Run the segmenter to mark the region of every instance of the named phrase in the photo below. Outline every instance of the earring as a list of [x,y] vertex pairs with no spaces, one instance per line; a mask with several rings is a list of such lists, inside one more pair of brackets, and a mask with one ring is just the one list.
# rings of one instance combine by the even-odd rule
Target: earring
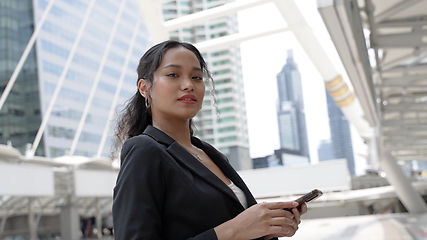
[[150,104],[148,98],[149,97],[145,98],[145,104],[147,111],[150,107]]

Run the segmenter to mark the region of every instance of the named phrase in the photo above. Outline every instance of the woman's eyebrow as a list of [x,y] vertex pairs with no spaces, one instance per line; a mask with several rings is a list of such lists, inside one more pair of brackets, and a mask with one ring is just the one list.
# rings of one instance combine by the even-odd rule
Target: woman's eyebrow
[[[168,64],[170,65],[166,65],[164,68],[164,69],[167,68],[172,67],[182,69],[182,66],[174,64]],[[193,67],[193,70],[200,71],[202,72],[202,69],[199,67]]]

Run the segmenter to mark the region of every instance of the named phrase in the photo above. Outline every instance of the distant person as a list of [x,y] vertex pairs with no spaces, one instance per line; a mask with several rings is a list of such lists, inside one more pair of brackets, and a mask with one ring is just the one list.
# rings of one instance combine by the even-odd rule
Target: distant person
[[111,213],[110,213],[105,220],[105,226],[109,231],[110,235],[113,236],[113,218]]
[[[243,181],[229,163],[228,159],[211,145],[193,136],[194,127],[192,119],[202,108],[205,91],[205,83],[214,84],[206,64],[199,51],[192,44],[169,40],[156,45],[149,49],[140,60],[137,70],[138,76],[137,85],[139,89],[127,103],[118,121],[116,136],[116,148],[124,142],[121,151],[121,166],[114,191],[113,212],[115,240],[184,239],[220,239],[271,239],[275,237],[294,236],[300,222],[300,216],[308,210],[304,203],[300,211],[296,208],[297,202],[275,202],[258,204]],[[292,208],[292,212],[287,211],[282,208]]]
[[88,219],[83,216],[80,216],[81,228],[80,227],[82,234],[82,238],[85,238],[83,239],[87,238],[87,234],[86,233],[88,225]]
[[88,236],[90,237],[94,237],[94,230],[96,227],[96,218],[95,214],[92,214],[92,215],[89,220],[88,232]]

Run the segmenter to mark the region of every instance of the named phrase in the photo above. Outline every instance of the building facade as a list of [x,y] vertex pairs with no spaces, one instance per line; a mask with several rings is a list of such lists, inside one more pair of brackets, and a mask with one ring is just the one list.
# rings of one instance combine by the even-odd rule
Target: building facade
[[304,107],[301,78],[297,65],[294,60],[292,50],[288,50],[287,55],[287,61],[282,70],[277,76],[278,94],[279,98],[277,110],[278,121],[280,141],[281,148],[295,152],[302,156],[309,158],[309,152]]
[[[66,74],[63,84],[48,121],[42,140],[35,154],[50,157],[62,156],[68,152],[75,136],[86,105],[90,97],[91,90],[95,91],[74,155],[96,156],[107,121],[108,116],[120,77],[125,76],[118,101],[120,106],[135,93],[137,78],[135,70],[140,58],[147,48],[149,34],[143,22],[136,28],[140,14],[140,9],[136,0],[119,1],[115,0],[95,1],[93,8],[88,7],[91,1],[73,0],[56,0],[53,5],[42,27],[35,44],[0,114],[1,144],[10,143],[24,155],[27,143],[32,143],[48,108],[61,75]],[[0,54],[0,82],[3,90],[9,80],[30,37],[48,5],[49,0],[24,0],[22,1],[0,1],[1,16],[6,17],[5,24],[0,24],[0,51],[7,54]],[[102,156],[109,156],[111,140],[107,140],[102,152]],[[136,44],[131,47],[131,40],[136,31]],[[82,37],[78,41],[78,32],[84,25]],[[111,30],[117,19],[118,27],[115,33]],[[113,39],[111,46],[107,45],[110,35]],[[124,64],[129,50],[129,64]],[[75,42],[79,42],[74,52],[72,47]],[[66,62],[71,59],[67,72]],[[87,12],[89,17],[85,22],[84,17]],[[99,73],[99,82],[94,84]],[[120,6],[125,4],[121,13]]]
[[[240,46],[233,46],[211,52],[202,53],[213,76],[216,92],[215,97],[212,96],[211,89],[207,87],[202,110],[194,119],[195,124],[197,128],[196,135],[203,140],[208,142],[217,148],[228,157],[232,166],[237,170],[252,169],[252,161],[249,154],[249,142],[248,137],[245,98],[241,65]],[[169,33],[171,39],[180,40],[186,42],[197,43],[202,41],[206,41],[238,32],[237,14],[215,19],[173,32]],[[163,5],[163,16],[166,21],[171,19],[219,6],[232,1],[229,0],[219,0],[215,1],[205,0],[179,0],[167,3]]]
[[347,160],[347,164],[351,175],[355,175],[355,166],[350,128],[348,121],[344,115],[339,107],[337,107],[335,102],[329,94],[330,93],[326,92],[327,97],[327,101],[329,120],[331,135],[331,139],[333,151],[335,159],[344,158]]
[[334,154],[332,143],[330,139],[326,140],[322,140],[319,144],[318,149],[318,157],[319,161],[322,161],[335,159]]

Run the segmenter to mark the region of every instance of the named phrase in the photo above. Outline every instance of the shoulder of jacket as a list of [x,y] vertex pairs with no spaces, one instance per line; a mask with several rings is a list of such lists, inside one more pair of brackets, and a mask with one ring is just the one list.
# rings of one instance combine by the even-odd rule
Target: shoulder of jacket
[[121,157],[122,159],[132,152],[137,152],[144,155],[148,154],[152,154],[156,152],[162,148],[160,143],[159,143],[155,140],[149,136],[143,134],[136,136],[129,139],[124,142],[121,152]]

